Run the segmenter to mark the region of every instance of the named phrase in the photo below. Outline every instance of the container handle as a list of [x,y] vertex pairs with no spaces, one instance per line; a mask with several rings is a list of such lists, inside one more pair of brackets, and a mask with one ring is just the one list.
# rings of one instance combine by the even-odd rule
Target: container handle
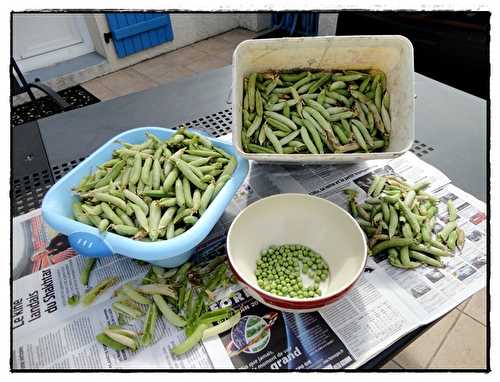
[[101,237],[92,233],[86,232],[74,232],[67,237],[72,248],[82,256],[93,257],[104,257],[113,255],[113,252],[109,244]]

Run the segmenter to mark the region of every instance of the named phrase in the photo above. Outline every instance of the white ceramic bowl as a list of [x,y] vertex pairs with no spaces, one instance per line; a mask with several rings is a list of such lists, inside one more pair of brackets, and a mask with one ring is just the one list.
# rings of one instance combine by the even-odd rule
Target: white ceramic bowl
[[[342,208],[325,199],[305,194],[279,194],[262,199],[250,205],[235,218],[229,230],[227,238],[227,248],[229,263],[235,275],[246,287],[250,295],[262,303],[279,310],[293,312],[305,312],[317,310],[339,299],[351,288],[362,273],[367,259],[367,247],[363,232],[357,222]],[[278,296],[265,291],[259,287],[255,276],[256,262],[262,250],[272,245],[282,245],[284,244],[300,244],[309,247],[320,254],[329,265],[330,277],[322,286],[322,295],[315,298],[301,299]]]

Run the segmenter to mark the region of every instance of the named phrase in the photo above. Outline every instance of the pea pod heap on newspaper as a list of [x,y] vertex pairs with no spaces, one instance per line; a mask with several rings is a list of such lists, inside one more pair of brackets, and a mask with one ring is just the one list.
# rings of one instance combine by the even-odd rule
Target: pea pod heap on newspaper
[[154,135],[146,132],[147,140],[139,144],[122,143],[122,147],[114,150],[112,158],[98,167],[94,173],[82,179],[74,191],[79,197],[79,201],[73,202],[73,214],[77,221],[97,227],[101,231],[111,231],[119,235],[150,241],[170,239],[181,234],[194,225],[230,178],[237,165],[236,158],[211,143],[208,139],[182,128],[164,142]]
[[[239,322],[241,316],[240,311],[227,307],[210,311],[209,306],[215,302],[215,291],[237,282],[233,276],[229,276],[228,267],[224,256],[219,256],[205,263],[194,265],[188,262],[177,268],[169,269],[153,266],[143,279],[141,285],[126,284],[114,291],[115,299],[112,305],[113,311],[117,314],[119,325],[112,325],[106,328],[96,336],[97,340],[104,345],[116,350],[123,350],[127,348],[133,350],[148,346],[155,342],[156,324],[159,313],[172,325],[185,330],[186,340],[171,349],[173,354],[180,355],[188,351],[203,339],[220,334],[230,329]],[[91,304],[96,296],[117,282],[116,278],[112,277],[99,282],[96,287],[92,288],[83,298],[85,304]],[[140,333],[126,327],[131,321],[143,319],[143,329]],[[73,296],[70,301],[73,305],[79,302],[77,297]],[[88,272],[85,268],[81,273]]]
[[316,72],[304,71],[292,73],[253,73],[244,79],[241,140],[244,151],[251,153],[282,154],[309,153],[313,154],[366,152],[381,151],[388,146],[391,132],[390,101],[385,74],[379,70],[361,71],[346,70],[341,72]]
[[350,189],[343,190],[349,199],[350,212],[356,219],[367,236],[370,256],[386,251],[389,263],[395,267],[409,269],[416,268],[424,264],[435,267],[445,267],[440,257],[449,256],[456,248],[463,249],[464,241],[464,231],[457,227],[456,216],[456,210],[452,201],[448,201],[448,223],[435,235],[433,234],[436,222],[438,199],[424,191],[431,183],[426,181],[411,185],[396,176],[375,176],[367,192],[368,197],[362,205],[356,202],[357,191]]

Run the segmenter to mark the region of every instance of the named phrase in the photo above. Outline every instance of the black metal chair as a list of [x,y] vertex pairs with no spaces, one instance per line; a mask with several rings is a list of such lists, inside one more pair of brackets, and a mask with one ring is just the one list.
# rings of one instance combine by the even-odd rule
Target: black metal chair
[[35,83],[28,83],[13,58],[11,58],[10,67],[11,93],[11,97],[13,97],[20,94],[27,93],[34,104],[37,105],[37,99],[34,95],[32,89],[33,88],[39,89],[41,91],[51,98],[57,105],[61,111],[67,110],[71,105],[66,102],[63,98],[52,89],[46,85],[39,82],[35,80]]

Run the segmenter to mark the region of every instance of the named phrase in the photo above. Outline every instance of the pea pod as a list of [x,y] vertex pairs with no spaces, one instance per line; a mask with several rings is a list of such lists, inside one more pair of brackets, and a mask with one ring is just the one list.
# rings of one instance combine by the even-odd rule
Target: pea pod
[[276,152],[280,154],[283,154],[283,149],[279,141],[279,140],[270,128],[266,126],[265,128],[265,132],[266,136],[269,140],[273,146]]
[[230,176],[228,175],[221,175],[215,184],[215,187],[214,192],[212,196],[211,201],[213,201],[217,195],[222,189],[227,182],[228,180],[229,182]]
[[140,178],[143,183],[144,184],[151,185],[151,183],[149,180],[149,179],[151,168],[153,161],[152,157],[148,157],[144,162],[143,166],[141,170],[141,178]]
[[[149,210],[149,208],[147,204],[138,196],[132,192],[126,189],[122,192],[124,192],[124,196],[133,203],[140,207],[146,215],[148,214]],[[126,211],[127,207],[125,207]]]
[[88,305],[92,304],[94,300],[112,286],[115,285],[118,280],[116,277],[110,277],[100,282],[83,296],[82,301],[83,305]]
[[307,129],[304,126],[300,128],[301,137],[307,148],[312,154],[319,154],[319,153],[316,147],[309,136]]
[[101,206],[101,207],[106,218],[108,219],[115,224],[119,225],[123,225],[124,224],[123,222],[118,216],[107,203],[103,202],[102,201]]
[[201,181],[200,178],[195,175],[192,168],[185,162],[179,159],[174,159],[175,164],[177,169],[181,170],[180,171],[193,185],[202,190],[204,190],[207,188],[207,184]]
[[256,88],[255,90],[257,74],[256,73],[252,73],[248,78],[248,88],[247,93],[248,91],[248,107],[250,112],[253,112],[255,109],[255,96]]
[[143,329],[143,334],[141,338],[141,346],[147,346],[151,344],[153,340],[156,325],[157,315],[157,308],[156,304],[151,304],[149,306],[146,318]]
[[110,228],[118,234],[124,236],[133,236],[137,234],[139,230],[137,227],[128,225],[119,225],[113,224]]
[[[313,123],[309,120],[308,119],[304,119],[303,121],[302,119],[303,124],[303,128],[302,126],[300,132],[302,139],[308,148],[308,150],[314,153],[309,147],[309,142],[306,143],[306,139],[307,141],[309,136],[312,137],[312,141],[317,150],[316,149],[316,153],[319,153],[323,154],[324,152],[324,147],[319,133],[317,129]],[[302,129],[305,127],[306,128],[309,135],[302,133]],[[304,139],[305,136],[305,141]]]
[[448,222],[438,234],[439,238],[443,241],[446,241],[450,233],[457,228],[457,222],[455,221],[450,221],[452,222]]
[[450,251],[454,251],[456,249],[457,243],[458,233],[457,235],[457,230],[453,230],[448,236],[447,241],[447,245]]
[[151,185],[153,190],[157,190],[160,188],[161,178],[161,173],[162,171],[160,163],[158,159],[155,159],[152,166],[152,183]]
[[150,206],[150,212],[148,220],[149,233],[149,237],[151,241],[155,241],[158,239],[159,233],[159,224],[161,217],[161,209],[157,201],[153,201]]
[[201,215],[203,215],[206,210],[215,190],[215,185],[216,184],[212,183],[207,186],[201,197],[199,213]]
[[118,161],[107,174],[93,185],[94,188],[96,188],[104,186],[111,182],[118,177],[122,170],[125,166],[126,165],[126,161],[122,160]]
[[410,252],[410,257],[423,263],[427,264],[431,266],[440,268],[444,266],[444,265],[441,261],[425,255],[419,252],[412,250]]
[[110,223],[108,219],[102,219],[98,224],[98,226],[97,227],[100,232],[105,232],[107,229]]
[[86,216],[82,209],[82,206],[80,202],[73,202],[72,205],[73,214],[76,219],[80,222],[86,224],[91,224],[91,223],[90,219]]
[[371,251],[372,255],[376,255],[381,252],[389,248],[399,247],[403,247],[412,245],[415,241],[413,239],[405,238],[394,238],[389,240],[377,243],[372,249]]
[[144,212],[140,207],[135,204],[132,204],[131,206],[134,212],[136,218],[139,224],[145,232],[149,232],[149,225],[148,220],[145,213]]

